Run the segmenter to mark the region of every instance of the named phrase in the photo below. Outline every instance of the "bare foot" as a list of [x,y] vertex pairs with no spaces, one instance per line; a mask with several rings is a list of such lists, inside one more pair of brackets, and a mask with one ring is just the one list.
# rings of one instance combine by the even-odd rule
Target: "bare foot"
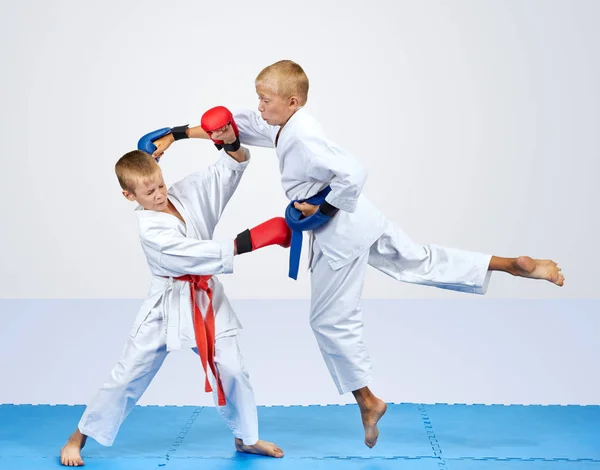
[[84,464],[80,451],[84,447],[87,437],[78,430],[76,430],[69,438],[67,442],[60,452],[60,461],[63,466],[83,466]]
[[520,256],[515,261],[515,270],[514,275],[521,277],[546,280],[562,287],[564,283],[564,277],[559,266],[553,260],[543,260],[533,259],[527,256]]
[[261,440],[259,440],[253,445],[245,445],[241,439],[235,438],[235,447],[238,452],[255,454],[279,458],[283,457],[284,453],[278,446],[273,443]]
[[361,412],[361,416],[365,432],[365,443],[369,448],[373,448],[376,444],[379,436],[379,432],[377,426],[378,422],[385,413],[387,409],[387,406],[385,402],[378,398],[374,397],[374,399],[359,405]]

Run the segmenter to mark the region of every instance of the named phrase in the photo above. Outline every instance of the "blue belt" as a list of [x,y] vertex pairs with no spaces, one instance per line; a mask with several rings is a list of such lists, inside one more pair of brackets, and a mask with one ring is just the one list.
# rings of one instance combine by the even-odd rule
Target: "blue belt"
[[319,210],[309,217],[304,217],[300,211],[294,207],[294,202],[305,202],[312,205],[320,205],[324,202],[327,195],[332,189],[328,186],[310,199],[293,201],[286,207],[285,218],[287,223],[292,232],[290,251],[289,273],[289,277],[296,280],[298,274],[302,245],[303,231],[313,230],[325,224],[332,218],[320,212]]

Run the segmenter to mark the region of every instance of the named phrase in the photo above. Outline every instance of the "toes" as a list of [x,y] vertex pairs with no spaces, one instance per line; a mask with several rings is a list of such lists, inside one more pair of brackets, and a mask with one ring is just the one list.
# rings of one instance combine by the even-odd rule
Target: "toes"
[[274,445],[272,447],[272,454],[275,456],[281,456],[283,455],[283,451],[278,447]]

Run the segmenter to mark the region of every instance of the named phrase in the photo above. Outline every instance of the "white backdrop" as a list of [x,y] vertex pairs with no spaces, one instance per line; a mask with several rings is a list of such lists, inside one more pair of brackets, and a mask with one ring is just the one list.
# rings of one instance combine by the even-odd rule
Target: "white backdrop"
[[[600,301],[579,299],[481,299],[473,301],[462,299],[364,300],[366,342],[373,361],[373,392],[388,402],[542,404],[600,404],[600,377],[597,372],[600,343],[597,338],[600,327]],[[57,300],[0,300],[0,309],[7,317],[3,319],[0,346],[0,403],[26,403],[76,404],[87,403],[109,375],[119,356],[139,304],[136,300]],[[244,327],[239,339],[258,405],[354,403],[352,394],[339,395],[328,373],[308,324],[309,301],[297,299],[233,300],[234,306]],[[197,356],[189,350],[171,353],[139,404],[179,405],[190,404],[213,406],[212,396],[204,392],[202,367]]]
[[[593,188],[599,171],[600,3],[593,1],[423,1],[375,0],[371,2],[310,0],[293,5],[281,1],[244,2],[237,0],[212,5],[195,1],[115,1],[99,2],[25,0],[1,3],[2,107],[2,229],[0,233],[0,298],[143,298],[150,277],[138,242],[133,206],[122,197],[112,167],[122,154],[134,148],[140,135],[157,128],[197,122],[203,111],[215,105],[256,107],[253,79],[264,66],[286,57],[302,64],[312,83],[307,107],[321,121],[330,137],[359,157],[371,172],[364,192],[415,240],[511,256],[523,254],[557,259],[567,276],[566,288],[495,275],[489,297],[597,298],[598,197]],[[271,149],[254,149],[254,158],[216,233],[217,238],[232,237],[244,229],[283,212],[286,202],[279,184],[276,157]],[[298,282],[287,279],[287,251],[272,248],[236,259],[235,275],[222,277],[231,298],[309,298],[308,275],[303,271]],[[216,160],[216,150],[206,141],[179,141],[161,163],[169,183]],[[368,272],[364,298],[464,297],[450,292],[400,284],[375,271]]]

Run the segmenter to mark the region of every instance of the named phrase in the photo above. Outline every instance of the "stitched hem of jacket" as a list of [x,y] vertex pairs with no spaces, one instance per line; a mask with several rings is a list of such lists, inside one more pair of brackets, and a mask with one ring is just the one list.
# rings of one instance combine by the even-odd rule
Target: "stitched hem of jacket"
[[358,202],[358,198],[354,199],[337,197],[329,193],[325,199],[328,203],[336,207],[341,210],[343,210],[350,213],[354,213],[356,210]]
[[[323,256],[325,256],[330,267],[334,271],[339,269],[345,266],[356,259],[360,255],[370,250],[371,246],[382,236],[385,231],[385,227],[382,227],[381,232],[374,236],[370,239],[366,236],[360,244],[364,246],[358,248],[348,256],[341,259],[333,260],[323,252]],[[364,248],[365,243],[368,247]]]
[[244,147],[245,152],[246,156],[246,160],[242,162],[238,162],[223,150],[220,151],[221,156],[219,162],[223,164],[227,168],[234,171],[244,171],[248,165],[250,161],[251,157],[250,151]]

